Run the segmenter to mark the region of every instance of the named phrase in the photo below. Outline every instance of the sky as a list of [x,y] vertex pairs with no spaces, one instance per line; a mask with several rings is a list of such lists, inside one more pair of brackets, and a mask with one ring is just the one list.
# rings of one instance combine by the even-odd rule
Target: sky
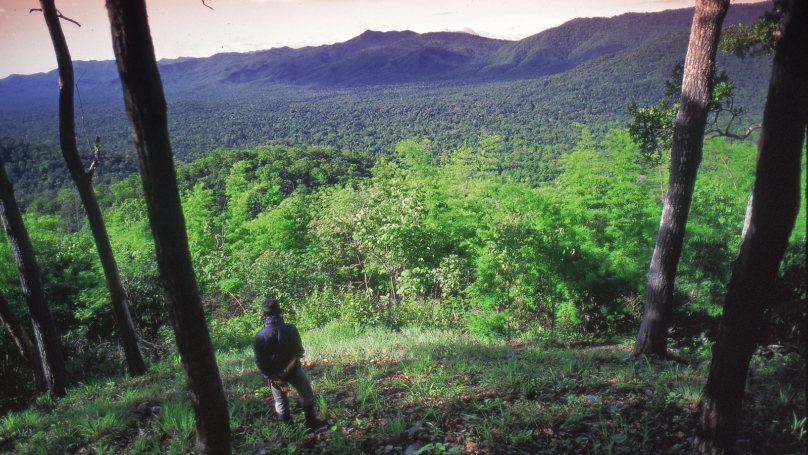
[[[147,9],[157,58],[206,57],[221,52],[245,52],[287,46],[295,48],[344,42],[368,30],[384,31],[410,30],[420,33],[440,31],[470,31],[491,38],[518,40],[578,17],[609,17],[628,12],[646,12],[691,7],[695,0],[206,0],[207,7],[199,0],[147,0]],[[29,74],[49,71],[56,68],[55,54],[41,13],[28,11],[39,6],[38,0],[0,0],[0,80],[11,74]],[[108,18],[103,0],[56,0],[56,6],[63,15],[80,23],[82,27],[63,21],[62,25],[74,60],[112,60],[113,56]],[[733,0],[733,4],[752,2],[759,0]]]

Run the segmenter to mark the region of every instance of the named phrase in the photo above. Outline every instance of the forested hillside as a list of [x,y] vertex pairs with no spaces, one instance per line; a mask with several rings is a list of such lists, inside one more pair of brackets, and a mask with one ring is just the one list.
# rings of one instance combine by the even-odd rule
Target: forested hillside
[[[684,28],[618,53],[594,59],[564,73],[532,80],[478,84],[413,84],[344,88],[324,88],[283,85],[251,90],[232,89],[168,95],[172,141],[177,159],[186,163],[202,157],[215,148],[241,148],[269,144],[287,145],[310,144],[347,150],[367,156],[390,155],[396,142],[415,137],[430,139],[438,153],[474,143],[481,133],[499,134],[507,144],[509,158],[504,165],[512,177],[535,183],[552,179],[556,172],[553,159],[574,146],[577,136],[571,125],[574,121],[588,125],[599,138],[607,129],[624,126],[628,119],[624,112],[631,99],[642,105],[656,104],[663,96],[663,81],[669,78],[673,66],[684,58],[688,34]],[[123,106],[97,94],[82,92],[85,119],[77,118],[78,138],[86,138],[82,125],[86,123],[90,139],[100,134],[103,163],[97,178],[107,182],[134,173],[136,167]],[[743,60],[722,54],[718,63],[736,83],[736,102],[749,110],[745,125],[759,121],[771,61],[765,57]],[[43,102],[13,111],[9,105],[0,106],[0,133],[38,143],[56,142],[57,126],[56,105]]]
[[[224,54],[208,58],[163,63],[174,153],[180,161],[189,162],[218,147],[240,148],[271,144],[306,144],[334,147],[372,156],[391,153],[396,142],[413,137],[426,138],[445,151],[475,140],[480,133],[496,133],[509,143],[513,158],[509,164],[518,178],[539,181],[553,177],[552,158],[575,145],[576,135],[569,126],[572,121],[588,124],[599,138],[607,129],[624,126],[626,107],[631,100],[650,106],[662,97],[663,83],[676,63],[684,59],[692,9],[643,14],[628,14],[608,19],[580,19],[511,44],[463,34],[366,33],[345,43],[297,50],[279,49],[247,54]],[[76,62],[76,78],[84,109],[76,109],[78,138],[101,136],[104,161],[98,178],[109,181],[134,172],[135,163],[113,62]],[[29,76],[12,76],[0,81],[0,92],[5,101],[0,107],[0,134],[37,143],[57,143],[57,76],[52,73]],[[770,69],[767,57],[742,61],[731,56],[720,56],[719,63],[736,83],[737,103],[750,109],[749,123],[759,120]],[[348,86],[320,78],[312,63],[325,61],[340,79],[351,79],[350,74],[411,74],[412,78],[362,80]],[[430,56],[458,53],[478,59],[473,67],[455,66],[438,78],[424,76],[435,73]],[[765,8],[765,4],[733,5],[726,23],[750,22]],[[296,71],[319,80],[306,82],[290,77],[244,76],[258,71]],[[548,48],[565,63],[551,72],[549,63],[538,65],[535,56],[548,55]],[[406,56],[412,46],[427,50],[427,57]],[[284,63],[273,65],[274,55],[293,60],[295,69]],[[596,43],[613,43],[596,50]]]
[[[275,146],[237,151],[219,149],[178,169],[194,266],[216,347],[241,366],[241,374],[227,369],[228,386],[255,389],[257,399],[265,392],[245,368],[245,349],[255,329],[257,305],[268,292],[283,299],[287,318],[312,336],[322,329],[362,335],[366,326],[412,334],[407,327],[426,325],[487,343],[516,339],[551,343],[584,339],[614,342],[632,334],[640,318],[647,266],[654,243],[661,201],[659,171],[637,165],[634,145],[625,130],[610,130],[600,141],[584,126],[576,123],[577,145],[560,159],[556,180],[540,187],[506,178],[507,144],[497,135],[483,135],[472,144],[440,154],[429,140],[400,141],[392,157],[371,161],[330,148]],[[679,274],[673,344],[681,352],[703,357],[716,322],[730,264],[736,250],[755,157],[754,143],[728,143],[718,139],[707,142]],[[76,196],[67,190],[49,204],[30,204],[26,216],[51,304],[64,340],[71,376],[90,382],[118,369],[113,325],[106,290]],[[152,363],[174,351],[154,259],[154,247],[138,177],[97,187],[143,348]],[[637,377],[627,389],[600,388],[595,378],[637,374],[613,370],[612,359],[592,380],[560,387],[555,379],[528,374],[524,388],[484,382],[478,392],[492,398],[509,392],[513,406],[529,405],[552,386],[566,400],[575,400],[582,387],[603,393],[604,406],[620,406],[625,397],[655,389],[656,398],[621,409],[638,419],[644,406],[672,406],[663,421],[687,432],[687,403],[693,406],[700,390],[682,381],[670,386]],[[800,336],[800,302],[796,301],[768,312],[765,344],[792,346]],[[3,408],[17,408],[30,402],[29,371],[8,351],[3,356]],[[804,294],[804,222],[797,230],[778,291],[786,301]],[[356,405],[323,395],[320,406],[348,427],[347,412],[362,416],[372,426],[383,408],[374,408],[354,390]],[[128,430],[100,434],[92,427],[47,442],[20,436],[44,447],[66,447],[87,439],[91,446],[113,440]],[[3,248],[0,284],[22,316],[26,316],[9,248]],[[560,446],[582,451],[588,439],[564,439],[563,432],[586,435],[585,425],[576,420],[596,417],[583,409],[575,421],[556,422]],[[173,445],[187,446],[182,427],[160,426]],[[651,448],[677,444],[677,438],[646,428],[656,439]],[[805,412],[788,400],[770,413],[778,418],[792,411]],[[797,447],[787,432],[768,442],[780,448]],[[472,440],[511,445],[508,432]],[[797,356],[779,362],[794,382]],[[310,365],[327,378],[329,373],[327,360],[314,359]],[[414,424],[420,412],[413,409],[402,420]],[[107,426],[130,420],[119,411]],[[540,438],[522,441],[529,447],[544,444]],[[640,444],[643,432],[638,429],[630,444]],[[239,444],[251,444],[245,433],[238,436]],[[161,385],[173,375],[160,370]],[[156,401],[167,407],[178,406],[172,400]],[[462,368],[476,372],[476,360]],[[0,442],[14,448],[16,438]],[[495,354],[474,354],[481,361]],[[434,361],[447,362],[436,350]],[[403,395],[422,400],[416,391]],[[239,407],[232,414],[247,419]],[[765,434],[789,427],[783,423]],[[358,356],[371,355],[365,346]]]

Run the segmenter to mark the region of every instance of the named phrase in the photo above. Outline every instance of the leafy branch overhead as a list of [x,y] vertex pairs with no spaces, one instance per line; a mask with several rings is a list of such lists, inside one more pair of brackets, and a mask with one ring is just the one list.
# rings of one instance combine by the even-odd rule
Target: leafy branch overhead
[[751,27],[740,24],[733,25],[726,27],[719,48],[724,52],[733,54],[742,59],[773,54],[776,43],[781,34],[781,27],[785,12],[785,0],[774,0],[774,7],[773,11],[767,11],[754,22]]
[[[673,68],[670,80],[666,80],[664,94],[670,100],[663,100],[656,106],[641,108],[633,101],[625,112],[634,118],[627,126],[632,138],[639,149],[640,156],[639,163],[656,166],[664,162],[671,147],[671,139],[673,132],[673,124],[678,108],[678,98],[681,91],[683,72],[683,63],[679,63]],[[785,0],[774,0],[774,10],[764,12],[750,27],[740,24],[725,27],[719,47],[723,52],[733,54],[741,59],[773,54],[775,45],[780,36],[785,10]],[[723,137],[741,140],[746,138],[755,130],[761,128],[760,124],[752,124],[742,133],[733,133],[731,129],[734,121],[748,113],[742,106],[736,106],[734,93],[735,85],[723,69],[719,75],[714,67],[711,83],[713,88],[705,137],[709,139]],[[725,114],[729,116],[728,120],[722,121]]]
[[[625,112],[634,118],[627,126],[629,133],[639,150],[638,163],[650,166],[657,166],[669,160],[674,123],[679,106],[679,95],[681,91],[683,72],[683,63],[678,63],[673,68],[670,79],[665,81],[664,98],[658,105],[645,108],[639,107],[635,101],[631,103]],[[734,91],[735,85],[724,70],[719,73],[714,68],[711,83],[713,90],[709,105],[707,126],[704,133],[706,138],[726,137],[741,140],[746,138],[756,129],[761,128],[759,124],[751,125],[743,132],[733,132],[733,123],[748,113],[743,106],[736,106]]]

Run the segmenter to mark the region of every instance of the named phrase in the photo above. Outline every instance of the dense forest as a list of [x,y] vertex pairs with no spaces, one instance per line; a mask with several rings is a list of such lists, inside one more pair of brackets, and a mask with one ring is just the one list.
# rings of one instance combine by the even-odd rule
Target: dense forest
[[[196,282],[227,393],[235,448],[253,453],[488,453],[510,449],[523,453],[680,453],[687,448],[734,261],[739,250],[747,201],[754,184],[758,132],[745,139],[706,138],[675,285],[669,359],[629,363],[627,349],[642,319],[648,265],[655,246],[668,175],[667,161],[645,161],[629,128],[631,101],[646,108],[660,102],[672,69],[684,59],[692,10],[568,23],[550,33],[511,43],[458,34],[367,33],[346,43],[304,50],[312,62],[327,54],[348,75],[357,74],[358,56],[384,54],[406,67],[412,49],[443,46],[456,54],[418,54],[431,65],[429,76],[370,82],[348,77],[325,83],[316,72],[308,80],[262,80],[248,72],[224,73],[216,58],[234,62],[238,54],[162,63],[176,171]],[[151,368],[143,378],[124,375],[123,356],[107,287],[81,200],[59,150],[57,100],[37,92],[26,106],[0,105],[0,155],[15,189],[63,347],[73,391],[58,403],[37,394],[30,370],[5,331],[0,339],[0,452],[67,449],[92,453],[189,453],[194,429],[157,260],[147,204],[119,91],[103,78],[104,61],[76,106],[76,133],[90,163],[93,137],[99,136],[101,165],[93,181],[143,352]],[[804,197],[794,229],[762,325],[749,388],[760,395],[749,404],[757,415],[742,422],[752,435],[739,440],[740,453],[797,453],[805,450],[806,214]],[[282,300],[286,318],[303,332],[319,410],[331,425],[318,434],[267,424],[271,396],[252,364],[250,343],[258,327],[260,303],[270,294]],[[717,67],[731,78],[734,101],[746,109],[733,133],[761,121],[772,56],[741,58],[719,54]],[[494,77],[522,48],[556,45],[571,41],[555,71],[530,78],[528,57],[504,77]],[[22,321],[30,319],[9,239],[0,237],[0,289]],[[197,91],[173,87],[182,68],[198,68]],[[469,66],[448,67],[447,61],[481,62],[478,79],[448,77]],[[638,28],[631,42],[630,23],[652,17],[659,27]],[[281,48],[260,57],[285,63],[291,50]],[[72,416],[69,424],[43,417],[54,410]],[[747,22],[759,13],[760,5],[734,17]],[[16,75],[4,84],[24,84]]]
[[[575,146],[577,134],[571,123],[586,123],[598,138],[610,129],[625,127],[628,101],[650,106],[660,99],[673,67],[685,58],[692,9],[574,22],[516,42],[497,44],[503,53],[511,46],[522,46],[514,55],[547,53],[543,49],[564,43],[565,64],[550,74],[522,69],[519,77],[491,77],[481,81],[465,78],[456,68],[440,79],[374,80],[366,83],[345,85],[331,81],[300,83],[283,78],[231,83],[224,69],[245,71],[260,64],[259,55],[245,54],[250,60],[240,63],[234,53],[199,60],[200,69],[186,74],[186,61],[163,66],[173,150],[178,161],[191,162],[218,148],[251,148],[264,145],[316,145],[370,155],[392,154],[397,142],[416,137],[429,139],[438,150],[449,151],[475,141],[482,134],[499,134],[508,144],[512,157],[508,164],[520,179],[552,180],[552,159]],[[80,144],[88,146],[99,135],[104,157],[103,170],[97,178],[112,181],[137,171],[113,62],[75,62],[77,84],[76,129]],[[12,76],[0,81],[0,94],[10,102],[0,105],[0,134],[41,144],[58,142],[57,75],[50,73],[30,76]],[[718,68],[727,71],[734,83],[736,102],[749,110],[748,123],[759,122],[770,72],[771,55],[742,59],[723,54],[718,56]],[[765,8],[765,4],[734,5],[727,23],[749,23]],[[462,45],[470,53],[477,47],[469,46],[461,34],[435,48],[450,50]],[[614,48],[592,50],[599,39],[617,43]],[[321,48],[320,52],[336,53],[351,41]],[[377,46],[370,49],[385,49],[384,60],[395,60],[396,50]]]
[[[242,150],[215,149],[209,156],[178,168],[196,273],[214,327],[227,332],[234,323],[248,332],[254,316],[249,309],[267,293],[275,293],[291,305],[295,319],[302,327],[317,327],[337,318],[398,328],[426,318],[439,327],[466,328],[479,337],[511,337],[526,330],[539,336],[604,337],[631,333],[639,320],[646,269],[655,238],[661,201],[660,170],[638,166],[634,144],[625,130],[611,130],[599,141],[586,126],[578,124],[578,144],[557,162],[558,176],[550,183],[538,186],[507,176],[507,143],[498,135],[487,135],[451,153],[439,153],[430,141],[416,138],[398,143],[395,157],[372,160],[329,148],[273,146]],[[738,243],[755,154],[754,143],[708,140],[677,289],[680,308],[675,329],[695,335],[713,328],[730,264]],[[37,251],[51,305],[71,349],[81,350],[100,340],[115,340],[106,290],[77,195],[68,188],[30,202],[25,217]],[[165,323],[150,234],[139,180],[134,176],[97,189],[138,326],[151,346],[165,346]],[[10,250],[6,249],[2,276],[9,300],[21,300]],[[782,343],[792,336],[791,319],[773,314],[771,324],[786,324],[768,333],[770,343]],[[801,267],[805,217],[794,235],[793,265]],[[802,287],[799,272],[784,270],[784,276],[798,274],[782,286],[787,295]],[[73,367],[87,373],[101,367],[95,359],[77,355],[84,363]],[[20,375],[20,381],[5,382],[6,386],[25,386],[26,370],[4,365]],[[11,393],[8,398],[24,399],[27,394]]]

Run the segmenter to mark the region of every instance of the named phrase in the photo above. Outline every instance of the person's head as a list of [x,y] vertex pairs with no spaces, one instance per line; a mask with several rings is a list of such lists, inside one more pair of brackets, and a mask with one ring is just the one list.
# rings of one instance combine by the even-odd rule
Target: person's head
[[279,301],[273,296],[267,297],[262,305],[262,311],[264,316],[273,316],[281,314],[281,310]]

